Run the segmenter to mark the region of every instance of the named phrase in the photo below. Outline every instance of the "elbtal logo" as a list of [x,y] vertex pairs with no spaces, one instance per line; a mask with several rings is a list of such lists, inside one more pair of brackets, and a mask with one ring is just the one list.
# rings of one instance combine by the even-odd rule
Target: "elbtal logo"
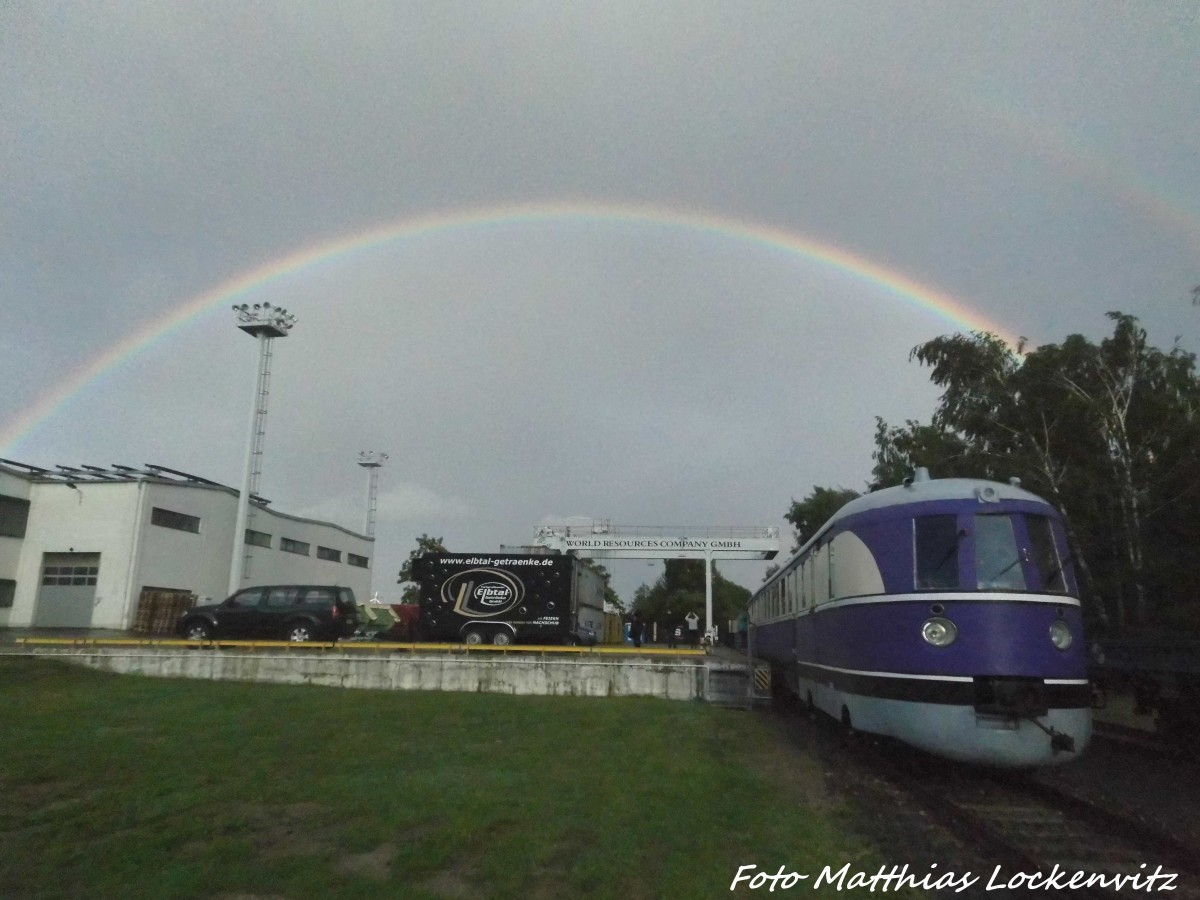
[[513,591],[508,585],[495,582],[489,582],[476,587],[474,593],[475,599],[482,605],[488,607],[502,606],[512,598]]
[[444,601],[453,604],[454,611],[462,615],[473,617],[487,617],[499,615],[518,605],[524,594],[524,586],[519,578],[507,571],[491,568],[476,568],[453,574],[442,583],[441,593]]

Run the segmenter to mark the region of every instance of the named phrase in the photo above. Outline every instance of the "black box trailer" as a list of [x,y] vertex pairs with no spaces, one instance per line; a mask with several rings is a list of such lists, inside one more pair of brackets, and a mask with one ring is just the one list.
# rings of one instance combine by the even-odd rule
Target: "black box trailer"
[[413,576],[420,589],[419,635],[424,640],[506,645],[518,642],[538,644],[595,644],[603,630],[604,583],[600,576],[574,556],[555,554],[424,554],[413,562]]

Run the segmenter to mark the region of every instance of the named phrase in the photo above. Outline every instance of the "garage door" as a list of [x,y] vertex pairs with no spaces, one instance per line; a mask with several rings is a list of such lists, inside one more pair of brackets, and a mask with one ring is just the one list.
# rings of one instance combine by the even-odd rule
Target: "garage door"
[[86,628],[91,626],[101,554],[95,553],[43,553],[42,577],[38,592],[36,610],[33,625],[37,627]]

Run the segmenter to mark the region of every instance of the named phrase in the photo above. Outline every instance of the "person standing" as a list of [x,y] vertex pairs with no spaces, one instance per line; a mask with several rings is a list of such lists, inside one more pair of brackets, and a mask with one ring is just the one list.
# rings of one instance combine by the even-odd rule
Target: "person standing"
[[630,635],[635,647],[640,648],[644,629],[644,621],[640,611],[635,611],[631,620]]

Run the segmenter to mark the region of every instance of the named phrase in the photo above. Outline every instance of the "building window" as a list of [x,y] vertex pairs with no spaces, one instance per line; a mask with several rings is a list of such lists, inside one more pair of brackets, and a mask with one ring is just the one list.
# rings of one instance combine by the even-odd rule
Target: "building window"
[[272,547],[272,537],[270,534],[257,531],[250,529],[246,529],[245,536],[245,543],[268,548]]
[[281,537],[280,548],[282,551],[294,553],[307,556],[310,554],[310,546],[308,543]]
[[20,538],[25,537],[30,502],[22,499],[0,495],[0,536]]
[[319,559],[327,560],[337,562],[341,562],[341,551],[325,547],[318,546],[317,551],[317,555]]
[[14,580],[0,579],[0,608],[11,608],[14,604],[16,582]]
[[44,566],[42,576],[42,585],[55,586],[76,586],[97,585],[98,567],[92,566]]
[[175,511],[153,507],[151,519],[152,524],[168,528],[200,534],[200,518]]
[[349,565],[363,568],[367,568],[369,564],[369,558],[352,553],[347,553],[347,560]]

